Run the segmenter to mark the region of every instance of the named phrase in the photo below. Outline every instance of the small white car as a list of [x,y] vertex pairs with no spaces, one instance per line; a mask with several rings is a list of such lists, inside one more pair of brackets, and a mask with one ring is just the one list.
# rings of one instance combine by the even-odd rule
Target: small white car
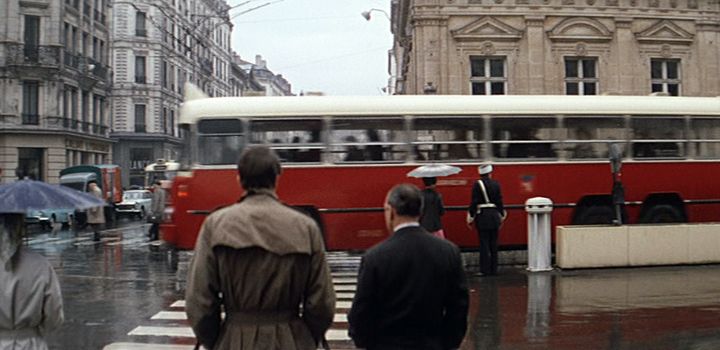
[[152,193],[147,190],[128,190],[123,193],[123,201],[116,205],[116,212],[119,214],[132,214],[137,215],[138,218],[145,218],[148,213],[150,213],[152,206]]

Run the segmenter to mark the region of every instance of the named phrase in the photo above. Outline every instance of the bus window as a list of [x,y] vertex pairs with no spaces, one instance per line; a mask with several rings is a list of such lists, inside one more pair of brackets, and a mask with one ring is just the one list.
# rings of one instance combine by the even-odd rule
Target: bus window
[[684,120],[677,118],[668,118],[646,117],[634,116],[631,121],[631,125],[633,133],[633,143],[632,145],[633,157],[638,158],[675,158],[684,156],[683,144],[681,141],[685,139],[684,130]]
[[623,118],[581,117],[566,117],[563,130],[565,142],[563,149],[566,153],[566,158],[579,160],[586,159],[607,159],[609,150],[608,145],[613,142],[625,142],[627,135]]
[[251,138],[250,142],[253,144],[266,144],[276,151],[282,162],[320,162],[322,152],[324,145],[321,138],[322,130],[322,119],[303,119],[261,120],[257,119],[250,122]]
[[406,157],[404,119],[400,118],[335,118],[332,122],[330,138],[332,157],[332,162],[373,161],[404,161]]
[[699,118],[691,120],[691,141],[694,145],[695,156],[699,158],[720,158],[720,119]]
[[479,117],[469,117],[465,118],[453,117],[438,118],[420,117],[413,120],[413,148],[415,152],[415,159],[420,161],[429,160],[475,160],[483,158],[483,119]]
[[497,117],[492,120],[492,133],[493,155],[497,158],[511,158],[515,159],[526,158],[557,158],[553,145],[558,138],[555,118],[545,118],[513,117],[507,118],[501,117]]
[[211,165],[224,164],[232,164],[236,163],[243,145],[243,130],[242,121],[235,119],[204,119],[199,121],[197,125],[198,131],[198,162],[201,164]]

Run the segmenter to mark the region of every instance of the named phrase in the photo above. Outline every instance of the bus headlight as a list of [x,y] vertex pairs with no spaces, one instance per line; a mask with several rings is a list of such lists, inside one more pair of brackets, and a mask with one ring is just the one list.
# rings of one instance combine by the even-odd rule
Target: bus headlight
[[163,222],[171,222],[172,220],[172,216],[174,212],[174,208],[172,207],[166,207],[163,212]]

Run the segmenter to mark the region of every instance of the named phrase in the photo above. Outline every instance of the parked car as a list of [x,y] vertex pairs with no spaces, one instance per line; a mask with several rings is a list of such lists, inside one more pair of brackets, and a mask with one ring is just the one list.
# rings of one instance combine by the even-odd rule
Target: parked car
[[119,214],[133,214],[138,216],[138,218],[144,218],[151,211],[152,205],[152,193],[148,190],[128,190],[123,193],[122,202],[116,205],[116,212]]
[[72,225],[74,218],[74,209],[48,209],[46,210],[31,210],[26,213],[25,222],[27,224],[38,224],[42,227],[47,229],[51,228],[54,223],[61,223],[65,227]]

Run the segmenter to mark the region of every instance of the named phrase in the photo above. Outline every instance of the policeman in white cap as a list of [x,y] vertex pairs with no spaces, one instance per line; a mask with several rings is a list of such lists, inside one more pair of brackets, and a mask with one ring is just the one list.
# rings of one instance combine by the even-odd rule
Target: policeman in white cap
[[498,232],[502,223],[507,215],[503,205],[500,183],[491,178],[493,167],[491,164],[482,164],[477,168],[481,178],[473,184],[472,191],[471,202],[468,208],[467,221],[468,225],[474,223],[477,230],[480,244],[479,248],[480,258],[480,276],[485,275],[496,275],[498,268]]

